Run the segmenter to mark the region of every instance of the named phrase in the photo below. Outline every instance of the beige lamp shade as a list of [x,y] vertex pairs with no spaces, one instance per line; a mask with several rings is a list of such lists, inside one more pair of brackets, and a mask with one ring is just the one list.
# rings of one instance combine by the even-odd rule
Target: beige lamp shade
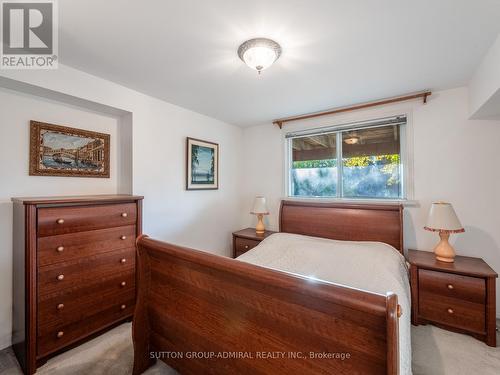
[[266,201],[265,197],[261,196],[257,196],[254,201],[254,203],[253,208],[251,212],[252,214],[261,215],[268,215],[269,213],[266,203]]
[[457,216],[451,204],[446,202],[437,202],[432,204],[427,222],[427,225],[423,228],[430,231],[440,232],[457,233],[464,232],[464,229]]

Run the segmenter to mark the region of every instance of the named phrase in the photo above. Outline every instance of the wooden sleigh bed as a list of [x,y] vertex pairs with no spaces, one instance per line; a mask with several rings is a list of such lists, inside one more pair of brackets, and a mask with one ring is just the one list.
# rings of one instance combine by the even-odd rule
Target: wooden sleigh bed
[[[133,326],[134,354],[134,374],[141,374],[159,358],[183,374],[398,374],[398,303],[396,294],[382,295],[258,266],[232,259],[161,242],[143,236],[138,239],[138,294]],[[372,205],[330,204],[289,201],[283,201],[280,210],[280,231],[341,240],[386,242],[402,252],[402,205]]]

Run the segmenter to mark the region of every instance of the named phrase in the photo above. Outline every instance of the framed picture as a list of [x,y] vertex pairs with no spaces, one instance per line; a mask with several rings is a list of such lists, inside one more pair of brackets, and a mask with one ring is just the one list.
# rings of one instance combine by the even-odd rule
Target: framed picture
[[110,178],[110,135],[84,130],[34,121],[30,121],[30,158],[29,175],[37,176],[95,177]]
[[186,190],[209,190],[218,189],[219,184],[218,173],[219,149],[219,145],[214,143],[191,138],[187,138],[187,157]]

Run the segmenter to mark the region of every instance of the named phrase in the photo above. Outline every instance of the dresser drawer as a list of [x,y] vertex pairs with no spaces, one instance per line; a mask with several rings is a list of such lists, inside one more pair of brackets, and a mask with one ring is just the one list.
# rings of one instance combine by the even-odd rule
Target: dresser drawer
[[476,303],[483,304],[485,303],[486,293],[486,285],[484,279],[441,272],[437,272],[420,268],[418,276],[419,289],[421,293],[431,293],[441,296],[455,298]]
[[72,288],[81,288],[93,281],[111,274],[131,270],[135,270],[135,248],[127,248],[83,258],[73,261],[49,265],[39,268],[38,273],[38,293],[39,297],[48,294],[61,291]]
[[235,239],[235,250],[236,256],[238,256],[255,247],[261,242],[259,241],[237,237]]
[[135,296],[127,295],[120,299],[117,298],[113,303],[98,311],[93,315],[79,321],[59,326],[55,326],[45,330],[43,334],[37,336],[37,357],[41,358],[96,332],[101,330],[112,324],[131,316],[134,310]]
[[[45,311],[40,311],[38,318],[38,336],[46,335],[63,327],[78,321],[82,321],[94,315],[99,312],[112,308],[114,306],[126,307],[135,304],[135,289],[132,287],[128,287],[119,291],[113,291],[107,290],[93,296],[88,295],[81,298],[68,298],[67,300],[61,298],[65,303],[61,301],[59,305],[55,304],[50,306],[47,305],[39,307]],[[65,306],[59,311],[57,307],[63,305]]]
[[79,320],[84,319],[94,311],[98,311],[103,306],[114,301],[115,297],[125,293],[135,295],[135,274],[133,270],[96,279],[86,285],[68,289],[39,297],[38,304],[38,326],[39,334],[48,328],[57,325],[64,325]]
[[131,225],[135,224],[137,216],[137,208],[135,203],[126,203],[124,204],[113,204],[89,206],[75,206],[51,208],[40,208],[38,211],[38,235],[41,237],[62,234],[95,230],[99,229]]
[[136,238],[136,226],[131,226],[119,227],[99,230],[88,232],[72,233],[46,237],[42,237],[38,239],[38,262],[39,266],[43,266],[61,262],[65,262],[114,250],[134,247]]
[[485,305],[481,304],[443,296],[436,294],[423,292],[421,291],[419,295],[419,313],[420,317],[429,321],[442,324],[480,334],[484,334],[486,330],[485,321]]

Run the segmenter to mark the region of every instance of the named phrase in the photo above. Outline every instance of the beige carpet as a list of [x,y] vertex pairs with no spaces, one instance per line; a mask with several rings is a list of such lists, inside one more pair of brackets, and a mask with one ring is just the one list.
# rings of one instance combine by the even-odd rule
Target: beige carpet
[[[131,334],[131,323],[126,323],[100,336],[50,360],[44,365],[37,370],[36,374],[45,375],[123,375],[132,373],[133,357],[133,352]],[[0,375],[18,375],[22,373],[10,348],[4,353],[0,352]],[[147,371],[145,375],[157,375],[162,374],[173,375],[178,373],[159,360],[158,363]]]
[[[412,362],[414,375],[440,375],[444,374],[457,375],[500,375],[500,347],[494,348],[490,347],[479,341],[469,336],[450,332],[433,326],[424,326],[412,327]],[[500,336],[497,331],[497,342],[500,346]]]
[[[480,342],[470,337],[450,332],[431,326],[412,327],[413,365],[414,375],[468,375],[472,374],[483,375],[500,375],[500,348],[491,348]],[[37,370],[37,374],[50,375],[123,375],[131,373],[133,358],[131,335],[131,324],[127,323],[120,326],[99,337],[48,361],[44,366]],[[0,351],[0,375],[20,375],[21,371],[10,349]],[[155,366],[149,369],[145,375],[158,375],[162,374],[173,375],[178,374],[162,362],[158,362]]]

